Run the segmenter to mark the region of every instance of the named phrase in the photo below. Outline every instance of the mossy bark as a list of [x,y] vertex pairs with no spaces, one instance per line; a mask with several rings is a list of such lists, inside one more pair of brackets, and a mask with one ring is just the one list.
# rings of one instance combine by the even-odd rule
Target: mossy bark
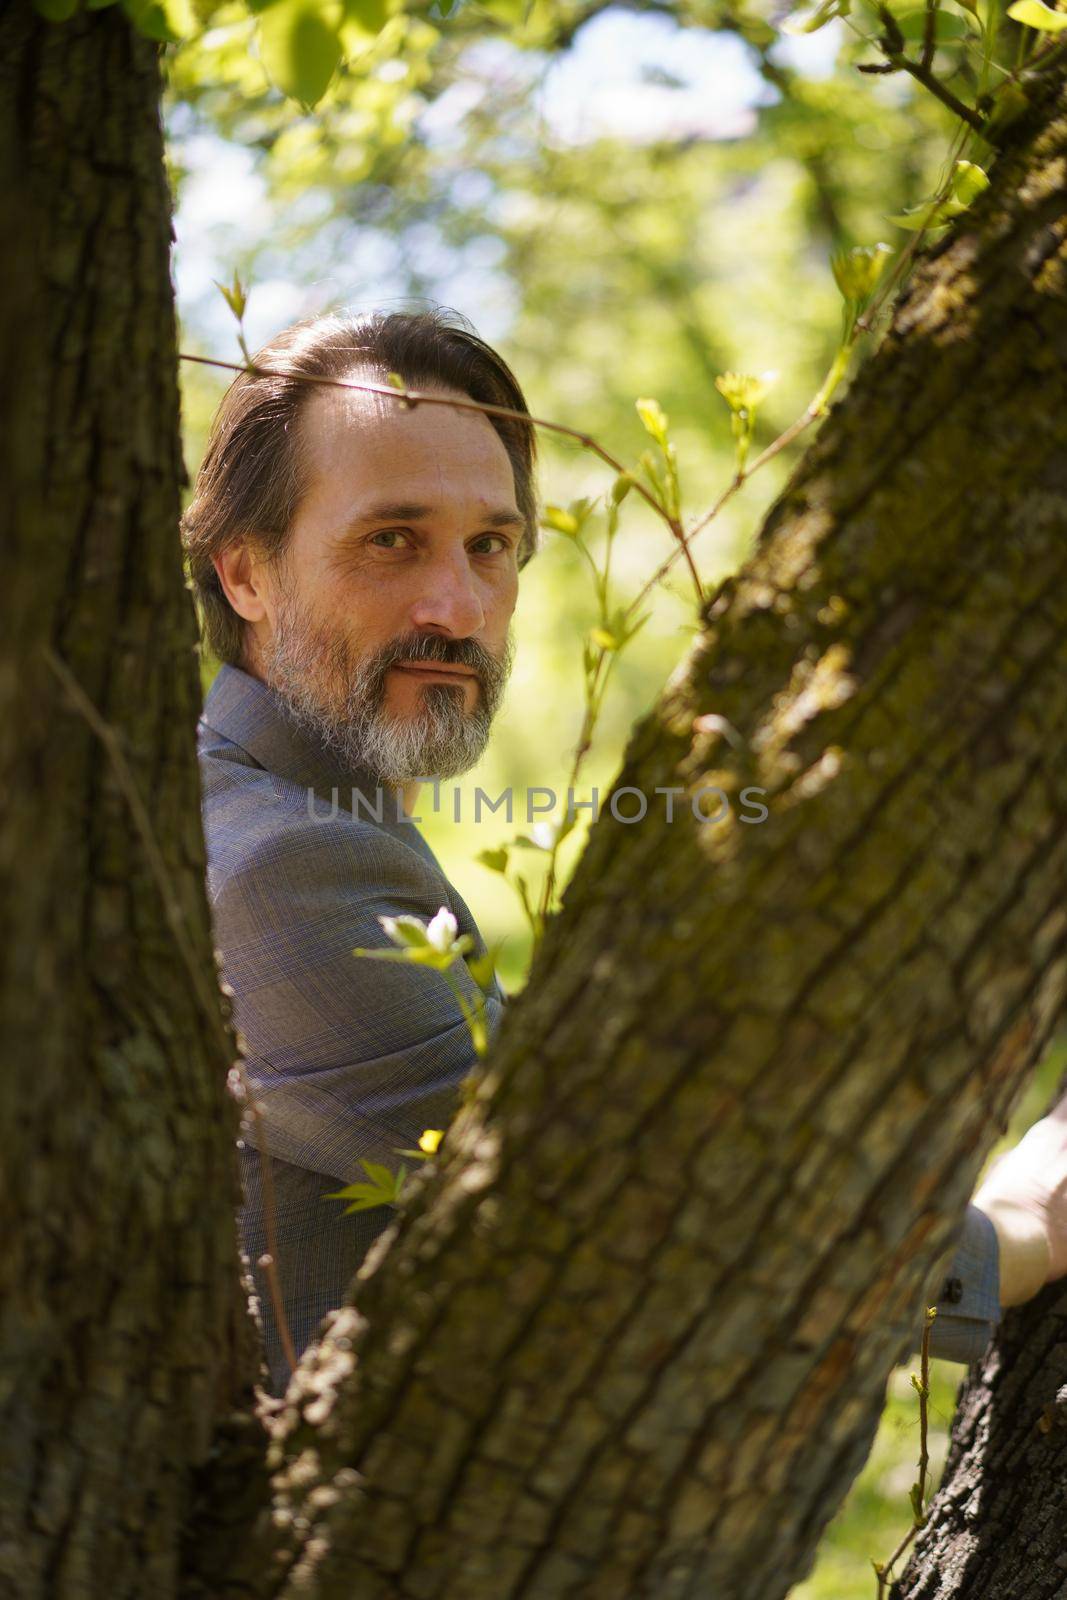
[[[602,816],[473,1103],[449,1132],[437,1169],[378,1247],[294,1382],[275,1430],[272,1516],[222,1569],[236,1592],[321,1600],[619,1600],[774,1600],[806,1572],[819,1537],[867,1452],[891,1367],[912,1341],[981,1164],[1063,1011],[1067,987],[1067,261],[1067,101],[1052,75],[979,204],[918,266],[884,342],[831,415],[770,516],[754,557],[708,606],[706,632],[631,741],[617,785],[648,797],[643,823]],[[698,824],[690,800],[713,785],[732,802],[728,821]],[[765,790],[766,821],[742,822],[746,788]],[[666,788],[676,789],[674,823],[662,821]]]
[[1008,1314],[994,1343],[961,1392],[944,1475],[909,1564],[892,1591],[892,1600],[1060,1600],[1067,1591],[1067,1300],[1062,1285],[1052,1285],[1033,1302]]
[[[177,529],[180,481],[175,339],[169,268],[170,206],[163,171],[156,47],[133,33],[118,7],[51,26],[21,0],[0,10],[0,197],[3,203],[3,538],[0,567],[6,614],[0,656],[0,766],[6,783],[2,822],[4,1085],[0,1106],[3,1247],[0,1251],[0,1592],[23,1600],[170,1595],[193,1472],[211,1453],[217,1428],[256,1367],[235,1242],[234,1107],[225,1082],[234,1057],[216,981],[204,888],[194,730],[199,701],[194,616],[182,579]],[[145,808],[138,826],[125,788],[132,782]]]

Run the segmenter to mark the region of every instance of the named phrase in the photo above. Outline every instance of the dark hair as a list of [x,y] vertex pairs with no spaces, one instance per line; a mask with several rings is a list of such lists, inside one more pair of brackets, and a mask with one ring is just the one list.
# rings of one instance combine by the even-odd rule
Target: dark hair
[[[377,313],[356,319],[327,315],[286,329],[256,353],[251,364],[269,371],[270,377],[240,373],[228,390],[214,420],[192,499],[182,520],[182,535],[206,643],[220,661],[242,664],[245,625],[226,599],[213,562],[236,538],[249,537],[268,560],[283,553],[295,513],[306,487],[297,426],[303,406],[317,386],[307,379],[344,379],[363,366],[384,381],[394,372],[410,387],[447,387],[477,400],[529,415],[524,396],[509,367],[495,351],[450,313],[435,310],[415,313]],[[517,503],[526,524],[517,550],[521,569],[539,547],[534,475],[536,440],[532,423],[489,415],[488,419],[502,440],[513,467]]]

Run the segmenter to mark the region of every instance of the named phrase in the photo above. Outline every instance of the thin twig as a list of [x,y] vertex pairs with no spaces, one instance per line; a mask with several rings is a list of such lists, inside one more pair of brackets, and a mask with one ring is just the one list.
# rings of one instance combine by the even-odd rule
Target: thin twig
[[[171,879],[154,834],[151,821],[128,762],[114,729],[106,722],[63,661],[49,645],[44,647],[44,657],[73,703],[103,744],[128,804],[163,905],[166,920],[210,1028],[215,1029],[221,1021],[218,993],[206,982],[187,933],[183,907],[173,891]],[[256,1129],[262,1159],[264,1216],[270,1260],[264,1264],[283,1349],[291,1370],[297,1366],[295,1349],[285,1313],[277,1271],[278,1256],[275,1205],[271,1161],[262,1114],[254,1096],[240,1056],[236,1065]]]
[[[712,506],[683,536],[686,548],[697,535],[713,521],[727,502],[747,480],[767,462],[785,448],[822,413],[812,404],[766,447],[763,452],[740,473],[736,474]],[[647,581],[627,608],[625,615],[628,620],[650,591],[672,567],[680,551],[674,549]]]
[[930,1343],[933,1323],[937,1315],[937,1307],[928,1307],[925,1312],[921,1345],[920,1378],[916,1386],[919,1395],[920,1425],[920,1452],[917,1481],[913,1489],[913,1523],[884,1564],[876,1564],[877,1584],[877,1600],[882,1600],[894,1566],[927,1520],[924,1510],[929,1462],[928,1434],[930,1371]]
[[[869,332],[903,274],[924,242],[929,231],[929,225],[925,225],[913,235],[908,244],[901,252],[889,276],[879,288],[875,298],[856,322],[856,332]],[[965,127],[958,130],[951,143],[946,161],[946,176],[934,191],[934,207],[949,193],[955,163],[960,151],[970,136]]]
[[926,10],[924,22],[924,36],[921,63],[924,68],[931,69],[936,49],[936,23],[938,12],[938,0],[926,0]]
[[419,404],[435,404],[515,421],[571,438],[600,459],[619,476],[627,477],[636,491],[665,523],[687,559],[699,603],[703,595],[703,585],[685,541],[684,531],[679,520],[670,514],[662,504],[625,466],[591,435],[567,425],[504,406],[439,392],[409,389],[391,385],[347,379],[336,379],[297,373],[283,373],[249,364],[241,364],[182,353],[178,359],[261,378],[278,377],[330,387],[385,395],[413,407]]
[[912,76],[925,87],[949,109],[976,131],[981,133],[985,125],[985,121],[979,112],[958,99],[936,76],[930,68],[894,52],[887,52],[888,59]]

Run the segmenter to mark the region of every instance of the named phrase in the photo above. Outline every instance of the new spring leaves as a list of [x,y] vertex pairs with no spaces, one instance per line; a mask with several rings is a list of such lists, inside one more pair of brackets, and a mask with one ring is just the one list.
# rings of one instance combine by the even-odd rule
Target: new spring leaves
[[[821,0],[812,8],[802,8],[782,23],[782,31],[788,34],[799,35],[818,31],[834,19],[850,17],[852,10],[852,0]],[[1039,0],[1017,0],[1005,11],[1008,18],[1040,31],[1056,33],[1067,29],[1067,12],[1058,11]],[[904,35],[918,37],[925,22],[925,6],[916,5],[915,0],[906,0],[891,7],[898,16]],[[979,11],[978,0],[954,0],[965,15],[965,25],[980,32],[983,26]],[[939,37],[953,37],[952,31],[943,27],[939,31]],[[867,3],[864,9],[877,15],[877,5]],[[916,13],[915,26],[909,26],[910,13]]]
[[[457,919],[444,905],[428,923],[412,915],[382,916],[378,920],[394,948],[388,949],[355,948],[351,953],[356,957],[421,966],[440,972],[452,990],[472,1036],[477,1056],[484,1056],[488,1048],[488,1032],[485,1019],[485,997],[492,987],[494,965],[491,955],[465,960],[473,946],[471,935],[459,934]],[[359,1162],[368,1176],[326,1196],[348,1201],[343,1215],[383,1205],[398,1205],[408,1170],[402,1162],[395,1173],[383,1164],[363,1159]],[[430,1129],[423,1131],[416,1149],[398,1149],[397,1154],[416,1160],[427,1160],[437,1151],[444,1130]],[[467,999],[454,968],[463,961],[480,991],[474,1002]]]

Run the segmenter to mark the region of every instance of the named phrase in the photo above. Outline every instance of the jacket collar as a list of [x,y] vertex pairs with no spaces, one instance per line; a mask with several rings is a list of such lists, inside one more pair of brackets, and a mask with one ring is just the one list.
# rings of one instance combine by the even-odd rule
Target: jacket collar
[[200,724],[243,749],[260,766],[275,775],[311,790],[330,802],[333,790],[337,790],[337,803],[349,810],[352,789],[358,789],[372,809],[380,805],[384,822],[404,821],[402,788],[380,782],[368,769],[347,767],[340,756],[296,723],[277,693],[260,680],[236,666],[222,664],[205,699]]

